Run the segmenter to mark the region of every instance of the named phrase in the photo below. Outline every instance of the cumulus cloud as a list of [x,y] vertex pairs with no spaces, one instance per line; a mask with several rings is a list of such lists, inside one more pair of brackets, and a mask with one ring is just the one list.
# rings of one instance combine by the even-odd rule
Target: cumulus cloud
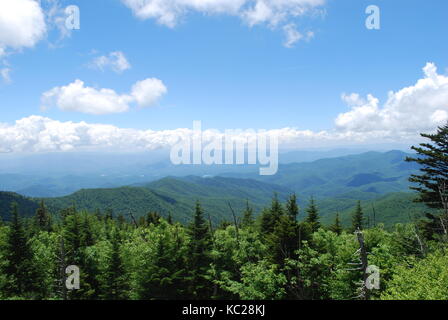
[[131,68],[131,65],[122,51],[116,51],[106,55],[100,56],[96,58],[90,63],[90,67],[96,69],[103,71],[108,68],[112,69],[115,73],[121,73]]
[[7,49],[10,48],[15,50],[32,47],[45,36],[47,30],[44,13],[39,3],[33,0],[15,0],[13,1],[0,1],[0,47],[2,52]]
[[388,132],[392,135],[399,136],[404,133],[430,130],[437,126],[442,124],[448,120],[448,77],[443,75],[438,74],[437,69],[434,63],[427,63],[423,69],[424,77],[416,82],[413,86],[406,87],[396,92],[389,92],[387,100],[382,107],[379,100],[372,95],[368,95],[365,100],[357,94],[343,95],[343,100],[347,102],[351,109],[349,112],[343,113],[338,116],[335,122],[336,126],[339,131],[371,132]]
[[[194,134],[193,129],[184,128],[163,131],[145,130],[125,129],[110,125],[98,124],[91,124],[84,122],[62,122],[39,116],[31,116],[17,121],[11,125],[0,123],[0,152],[39,152],[85,150],[92,149],[96,150],[103,149],[108,149],[129,151],[142,150],[152,150],[160,148],[167,148],[178,142],[179,138],[185,138]],[[285,143],[298,140],[302,143],[313,142],[316,137],[326,138],[324,133],[318,134],[307,131],[301,131],[286,128],[269,132],[278,134]],[[213,130],[204,130],[204,142],[211,141],[222,134]],[[242,133],[234,135],[234,139],[250,137],[251,133]]]
[[148,107],[152,105],[164,95],[167,93],[167,89],[161,80],[154,78],[150,78],[145,80],[137,82],[132,88],[132,96],[137,102],[140,107]]
[[[438,74],[436,66],[432,63],[428,63],[423,70],[425,76],[413,85],[391,93],[382,107],[379,100],[372,95],[363,98],[358,94],[342,95],[342,99],[349,105],[350,111],[340,114],[335,121],[335,128],[318,132],[309,130],[299,130],[295,128],[285,128],[269,130],[266,134],[278,136],[281,148],[328,147],[338,145],[349,145],[367,143],[414,143],[419,140],[419,132],[431,132],[448,121],[448,77]],[[14,124],[0,124],[0,152],[34,152],[80,150],[88,149],[145,150],[171,147],[181,137],[191,136],[194,132],[190,128],[161,131],[125,129],[110,125],[67,122],[62,122],[39,116],[32,116],[19,120]],[[113,92],[94,90],[85,87],[81,81],[75,81],[71,89],[83,92],[83,97],[91,95],[95,97],[103,94],[113,99],[132,100],[143,104],[155,97],[138,91],[157,88],[157,79],[148,79],[136,84],[129,95],[119,95]],[[222,132],[208,129],[203,132],[203,143],[216,139],[217,135],[221,136]],[[61,104],[68,103],[63,99],[74,99],[80,104],[84,103],[82,98],[73,98],[72,94],[58,90],[56,95],[61,97]],[[235,139],[251,139],[252,132],[244,131],[235,133]],[[108,105],[109,100],[105,99],[104,104]]]
[[20,52],[25,49],[34,47],[37,43],[46,38],[49,33],[54,29],[59,29],[60,40],[69,36],[71,31],[65,27],[65,23],[67,16],[64,8],[60,5],[59,0],[0,0],[0,68],[3,64],[2,75],[3,80],[9,79],[10,68],[5,68],[8,64],[5,57]]
[[78,79],[66,86],[56,87],[44,93],[42,97],[43,104],[42,109],[48,109],[50,106],[55,105],[64,111],[73,111],[97,115],[115,113],[125,112],[129,110],[129,104],[133,99],[128,95],[120,95],[111,89],[97,89],[85,86],[83,81]]
[[[324,5],[327,0],[122,0],[123,3],[130,8],[137,17],[141,19],[154,19],[160,24],[173,28],[178,24],[179,20],[190,12],[198,12],[209,15],[214,14],[224,14],[238,17],[245,23],[250,26],[265,24],[272,28],[282,24],[288,26],[289,45],[286,47],[292,47],[292,44],[304,37],[295,28],[291,28],[291,20],[304,15],[315,9]],[[305,36],[309,39],[313,36],[309,33]]]
[[135,102],[140,107],[149,107],[159,100],[167,91],[167,89],[161,80],[151,78],[135,83],[130,94],[119,94],[111,89],[98,89],[86,86],[84,82],[78,79],[71,83],[65,86],[56,87],[42,94],[42,110],[47,110],[53,106],[55,106],[64,111],[68,111],[79,112],[96,115],[100,115],[127,112],[130,108],[130,104]]

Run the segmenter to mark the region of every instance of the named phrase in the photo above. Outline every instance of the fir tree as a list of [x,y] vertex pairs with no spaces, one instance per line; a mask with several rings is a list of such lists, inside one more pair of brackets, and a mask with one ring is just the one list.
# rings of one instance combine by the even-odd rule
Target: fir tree
[[340,217],[338,212],[336,215],[336,216],[334,224],[330,227],[330,230],[334,232],[339,235],[341,234],[343,230],[340,221]]
[[106,271],[104,291],[104,297],[109,300],[122,300],[127,298],[128,283],[126,281],[126,274],[124,268],[123,262],[120,255],[120,237],[118,229],[113,229],[111,236],[111,251],[110,255],[108,259],[108,263]]
[[250,227],[254,225],[253,209],[250,207],[249,202],[250,201],[246,200],[246,205],[245,209],[243,213],[242,223],[242,227]]
[[320,227],[319,217],[318,210],[313,197],[311,197],[308,208],[307,207],[306,213],[307,211],[307,216],[305,222],[309,225],[312,232],[316,232]]
[[155,225],[159,225],[162,218],[157,212],[152,212],[148,213],[146,218],[146,222],[148,226],[152,224]]
[[199,201],[196,204],[194,220],[189,229],[189,234],[191,240],[189,254],[189,268],[190,274],[189,276],[191,285],[190,292],[192,294],[192,298],[199,299],[208,299],[211,295],[211,283],[208,278],[208,272],[211,262],[210,254],[211,246],[211,236],[208,224],[204,218],[204,214]]
[[297,221],[297,218],[299,214],[299,207],[298,207],[296,194],[292,194],[288,200],[286,206],[288,216],[294,221]]
[[361,205],[361,201],[358,201],[357,206],[352,216],[352,226],[351,231],[354,232],[359,229],[360,230],[362,230],[364,225],[364,216],[363,211]]
[[261,218],[261,230],[264,235],[268,234],[273,232],[276,225],[279,221],[281,216],[284,215],[284,211],[282,205],[279,200],[277,194],[275,193],[271,203],[271,206],[269,210],[263,210]]
[[43,200],[41,200],[39,206],[39,207],[36,211],[35,219],[37,227],[41,230],[48,231],[50,230],[51,224],[50,218],[47,209]]
[[5,255],[6,259],[6,265],[3,271],[6,275],[8,279],[5,290],[9,295],[29,298],[38,292],[39,277],[38,270],[35,269],[33,265],[33,256],[27,234],[24,228],[23,223],[19,215],[18,207],[17,203],[12,203],[12,218],[9,232],[7,238],[7,246]]
[[448,123],[444,126],[439,128],[435,134],[421,134],[421,136],[430,140],[426,143],[421,143],[419,147],[412,146],[412,148],[418,155],[418,157],[407,157],[406,161],[410,162],[414,162],[420,165],[420,174],[412,174],[409,181],[417,185],[410,187],[419,193],[419,197],[418,201],[422,202],[433,208],[442,209],[443,205],[441,200],[439,188],[442,182],[448,183]]

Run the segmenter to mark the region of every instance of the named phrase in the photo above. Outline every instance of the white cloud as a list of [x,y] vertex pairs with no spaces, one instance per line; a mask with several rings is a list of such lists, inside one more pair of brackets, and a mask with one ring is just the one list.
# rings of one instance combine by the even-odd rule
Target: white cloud
[[137,130],[131,129],[123,129],[110,125],[67,122],[62,122],[39,116],[32,116],[16,121],[14,125],[0,124],[0,152],[33,152],[56,151],[65,151],[87,149],[141,150],[163,147],[173,144],[177,141],[179,135],[185,134],[186,130],[182,129],[167,131]]
[[47,30],[46,26],[44,13],[39,3],[33,0],[20,0],[8,1],[2,0],[0,3],[0,48],[2,48],[2,52],[10,48],[14,50],[19,50],[23,48],[32,47],[45,36]]
[[[419,132],[434,132],[436,127],[448,121],[448,76],[438,75],[435,64],[429,63],[424,67],[424,77],[417,81],[415,85],[390,93],[387,102],[381,107],[378,99],[371,95],[364,99],[358,94],[342,95],[343,100],[347,102],[351,110],[338,116],[335,121],[336,128],[319,132],[289,128],[269,130],[267,134],[276,134],[279,138],[281,148],[327,147],[368,143],[415,143],[420,141]],[[67,122],[62,122],[38,116],[31,116],[17,121],[12,125],[0,123],[0,152],[33,152],[79,150],[89,149],[138,150],[165,148],[177,142],[179,137],[184,137],[192,134],[192,129],[180,129],[161,131],[125,129],[109,125]],[[73,91],[79,91],[90,107],[90,99],[106,100],[105,105],[109,102],[103,95],[114,101],[118,99],[138,101],[142,104],[151,99],[152,95],[136,94],[140,88],[157,88],[156,81],[148,79],[135,85],[130,95],[119,95],[112,91],[105,91],[88,88],[79,80],[72,84]],[[60,104],[70,108],[72,99],[83,105],[85,100],[58,88],[54,98],[62,98]],[[212,141],[220,133],[213,130],[205,130],[203,134],[204,142]],[[246,137],[247,133],[242,132],[240,138]]]
[[11,69],[7,68],[4,68],[0,69],[0,76],[3,80],[6,83],[10,83],[11,81],[10,75]]
[[96,58],[90,63],[90,67],[104,71],[106,68],[110,68],[117,73],[121,73],[131,68],[131,65],[125,56],[123,52],[118,51],[112,52],[106,56],[101,56]]
[[132,95],[135,99],[140,107],[148,107],[152,105],[164,95],[167,93],[167,89],[161,80],[152,78],[137,82],[132,88]]
[[132,100],[131,96],[117,94],[114,90],[108,89],[97,89],[84,86],[84,82],[80,80],[75,80],[74,82],[66,86],[56,87],[44,93],[42,97],[43,109],[48,109],[51,105],[55,105],[64,111],[73,111],[97,115],[115,113],[125,112],[129,110],[129,104]]
[[69,111],[80,112],[89,114],[98,115],[127,112],[130,108],[130,104],[135,102],[141,107],[148,107],[153,104],[165,94],[167,90],[162,81],[157,79],[152,78],[138,82],[133,86],[131,94],[119,94],[111,89],[98,89],[85,86],[84,82],[78,79],[66,86],[56,87],[42,94],[42,110],[46,110],[54,106],[64,111]]
[[[242,21],[250,26],[265,24],[272,28],[274,28],[280,24],[289,25],[292,19],[302,16],[319,7],[323,6],[327,0],[122,0],[123,3],[130,8],[137,17],[141,19],[154,19],[160,24],[173,28],[178,24],[179,20],[190,12],[199,12],[205,14],[224,14],[239,17]],[[314,34],[309,33],[305,36],[310,39]],[[294,37],[292,33],[289,34]]]
[[423,69],[424,77],[418,81],[415,85],[404,88],[396,92],[390,91],[386,103],[381,107],[379,100],[372,95],[368,95],[366,100],[362,99],[359,95],[353,94],[349,96],[343,95],[343,99],[349,104],[351,110],[338,116],[335,122],[339,131],[370,132],[389,132],[391,136],[399,136],[406,133],[431,130],[437,126],[442,124],[448,120],[448,76],[438,75],[436,65],[432,63],[427,63]]
[[284,41],[284,46],[288,48],[292,48],[297,42],[301,40],[305,40],[308,41],[314,37],[314,33],[310,31],[308,32],[304,35],[298,31],[296,25],[292,23],[285,25],[283,28],[286,38],[285,43]]

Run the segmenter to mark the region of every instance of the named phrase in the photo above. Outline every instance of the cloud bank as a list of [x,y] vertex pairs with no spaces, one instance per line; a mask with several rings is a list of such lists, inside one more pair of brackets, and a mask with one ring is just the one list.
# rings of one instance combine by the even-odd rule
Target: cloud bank
[[[429,62],[423,69],[424,76],[413,85],[391,93],[382,107],[379,100],[370,94],[364,99],[357,93],[341,96],[351,110],[339,115],[335,120],[335,129],[318,132],[293,128],[286,128],[269,130],[268,134],[278,135],[281,148],[327,147],[337,145],[347,145],[367,143],[389,143],[393,142],[414,143],[418,140],[420,132],[431,132],[448,121],[448,76],[438,74],[436,66]],[[179,129],[162,131],[125,129],[110,125],[68,122],[62,122],[39,116],[31,116],[17,121],[13,124],[0,124],[0,152],[36,152],[110,149],[128,151],[167,148],[176,143],[180,137],[186,137],[193,133],[192,129]],[[146,94],[161,84],[155,79],[147,79],[133,86],[131,95],[118,95],[114,92],[98,90],[86,87],[79,79],[64,89],[58,88],[56,95],[61,98],[60,106],[68,104],[64,107],[75,106],[74,102],[91,106],[87,101],[92,97],[100,100],[102,106],[114,105],[115,107],[126,108],[127,99],[134,100],[143,105],[153,99],[154,95]],[[206,129],[203,133],[205,143],[224,133]],[[235,135],[235,139],[250,139],[252,133],[244,131]],[[80,97],[74,98],[73,91],[81,91]],[[115,101],[116,107],[110,100]],[[123,101],[122,105],[116,101]]]

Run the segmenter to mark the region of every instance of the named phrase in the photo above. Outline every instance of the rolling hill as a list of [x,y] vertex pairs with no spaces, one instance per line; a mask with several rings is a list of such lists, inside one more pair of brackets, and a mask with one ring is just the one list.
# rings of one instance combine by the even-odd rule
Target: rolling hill
[[[373,220],[373,206],[376,210],[376,222],[385,224],[389,226],[397,222],[408,222],[411,216],[422,213],[425,209],[423,205],[412,202],[414,195],[409,192],[408,176],[417,170],[417,167],[404,161],[407,154],[400,151],[391,151],[386,153],[372,152],[329,159],[323,159],[307,163],[295,163],[281,165],[278,174],[274,176],[260,176],[256,174],[244,172],[236,173],[226,173],[222,176],[208,177],[191,176],[179,177],[167,177],[156,181],[135,183],[126,187],[111,187],[88,189],[82,189],[64,197],[45,197],[47,191],[43,185],[39,190],[50,209],[55,212],[75,204],[77,208],[91,211],[112,209],[117,214],[127,215],[131,211],[137,217],[154,210],[165,216],[171,214],[175,220],[185,223],[189,221],[196,201],[200,201],[215,223],[232,219],[228,202],[238,212],[242,212],[247,199],[257,212],[269,204],[275,192],[283,202],[293,191],[297,194],[300,207],[305,208],[311,196],[315,197],[319,206],[322,222],[328,224],[333,223],[336,212],[340,213],[344,224],[350,224],[350,217],[357,200],[362,200],[367,215]],[[23,205],[25,214],[33,214],[39,198],[30,199],[11,193],[1,193],[0,202],[1,214],[4,218],[8,216],[10,203],[16,201]],[[8,175],[9,179],[14,180],[15,175]]]

